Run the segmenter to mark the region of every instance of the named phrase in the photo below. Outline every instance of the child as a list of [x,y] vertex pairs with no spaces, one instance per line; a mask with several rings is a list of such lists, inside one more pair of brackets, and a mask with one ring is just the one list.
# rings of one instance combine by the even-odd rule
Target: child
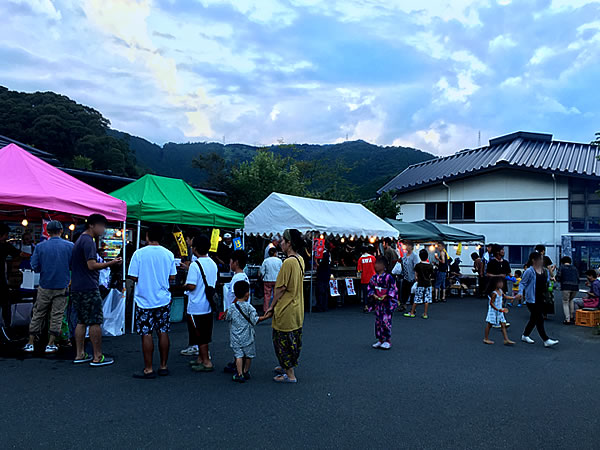
[[512,345],[515,343],[509,339],[507,333],[506,320],[503,313],[508,313],[508,309],[502,307],[503,299],[507,299],[514,300],[514,297],[508,296],[503,293],[502,289],[504,282],[503,277],[494,277],[489,280],[490,287],[494,290],[490,292],[488,310],[486,321],[487,322],[483,342],[486,344],[494,344],[494,341],[489,340],[489,332],[493,325],[501,325],[502,332],[504,337],[504,345]]
[[425,303],[424,310],[423,319],[428,319],[428,308],[430,303],[432,303],[432,292],[433,266],[428,261],[429,254],[426,249],[421,249],[419,256],[421,262],[416,265],[414,269],[415,270],[416,286],[413,305],[410,312],[404,314],[404,317],[415,318],[416,305]]
[[233,376],[233,381],[242,383],[250,379],[249,371],[252,359],[256,356],[255,339],[255,325],[264,320],[264,317],[259,318],[255,309],[250,303],[248,303],[250,287],[249,283],[245,281],[237,281],[233,287],[236,300],[234,304],[227,310],[226,320],[230,322],[230,345],[233,351],[235,359],[235,364],[237,371]]
[[397,299],[397,286],[394,277],[386,272],[386,259],[382,256],[378,256],[375,261],[375,268],[376,274],[372,276],[368,286],[368,293],[369,303],[368,307],[369,311],[375,311],[375,334],[378,341],[371,346],[376,349],[380,348],[387,350],[391,348],[392,313],[396,308],[398,304]]
[[247,261],[247,254],[242,250],[237,250],[232,253],[230,261],[230,269],[234,274],[230,283],[225,286],[223,304],[223,317],[229,308],[235,301],[234,285],[239,281],[245,281],[249,283],[248,277],[244,272]]
[[596,271],[592,269],[585,271],[585,274],[587,279],[586,286],[590,286],[590,290],[585,298],[575,298],[573,301],[574,307],[574,311],[573,315],[575,315],[575,311],[578,309],[587,308],[595,309],[600,308],[600,280],[598,280],[598,275]]
[[[514,275],[515,281],[512,282],[512,287],[513,295],[515,299],[519,292],[519,285],[522,278],[522,271],[520,270],[516,270]],[[520,297],[519,296],[518,302],[516,306],[518,307],[522,307],[522,301]],[[513,302],[507,302],[507,305],[511,307],[513,306]]]

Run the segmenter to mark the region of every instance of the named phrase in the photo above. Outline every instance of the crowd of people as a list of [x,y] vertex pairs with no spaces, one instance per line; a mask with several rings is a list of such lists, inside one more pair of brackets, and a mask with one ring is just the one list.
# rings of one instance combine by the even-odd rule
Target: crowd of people
[[[296,369],[301,354],[305,305],[304,290],[305,259],[308,255],[304,238],[298,230],[290,229],[267,245],[259,273],[263,283],[264,295],[261,316],[250,302],[250,281],[246,273],[247,255],[245,251],[232,249],[230,234],[226,234],[216,255],[210,256],[211,240],[197,230],[185,233],[190,255],[181,263],[185,270],[185,310],[189,345],[179,353],[193,357],[189,367],[196,372],[211,372],[215,370],[209,351],[216,313],[230,325],[230,348],[234,359],[224,368],[236,383],[249,381],[252,359],[256,357],[255,328],[258,323],[271,319],[273,348],[279,364],[275,369],[274,382],[297,383]],[[115,362],[102,351],[103,296],[100,291],[99,274],[104,269],[118,269],[124,261],[119,257],[105,263],[98,255],[97,239],[104,234],[107,223],[105,216],[94,214],[86,219],[85,228],[74,243],[61,238],[64,226],[58,221],[48,222],[46,229],[50,238],[34,246],[31,241],[19,250],[7,243],[8,228],[0,223],[0,256],[4,261],[7,256],[26,259],[31,268],[41,274],[29,329],[29,338],[23,349],[27,353],[33,353],[47,322],[49,337],[44,352],[49,355],[58,351],[57,343],[69,297],[76,317],[74,365],[107,366]],[[492,328],[501,328],[505,345],[516,344],[509,337],[506,316],[510,307],[528,307],[530,317],[520,340],[533,345],[532,333],[535,328],[547,348],[559,343],[547,335],[544,324],[546,316],[554,313],[554,282],[560,283],[566,325],[572,324],[577,308],[600,308],[600,281],[595,270],[585,272],[590,290],[584,298],[578,298],[580,274],[566,255],[557,268],[546,254],[544,245],[537,245],[524,267],[513,272],[501,245],[489,244],[483,254],[472,253],[473,271],[477,277],[480,295],[486,298],[488,307],[483,343],[494,344],[489,335]],[[393,240],[385,238],[379,248],[371,244],[365,244],[356,263],[364,312],[374,312],[376,341],[372,348],[391,349],[393,312],[400,310],[405,318],[416,319],[418,307],[423,304],[422,319],[429,319],[431,303],[446,301],[447,281],[451,274],[460,274],[459,259],[452,261],[442,242],[431,252],[424,248],[417,252],[412,242],[403,242],[401,253]],[[135,332],[140,335],[144,367],[134,374],[135,378],[148,379],[169,375],[171,288],[178,273],[174,254],[161,244],[165,235],[163,225],[153,224],[146,229],[144,246],[128,255],[127,278],[134,284]],[[328,306],[328,285],[331,274],[331,260],[327,247],[316,264],[317,309],[324,312]],[[223,290],[222,305],[217,305],[217,285],[220,270],[231,271],[232,277]],[[6,302],[6,275],[3,271],[0,275],[1,298]],[[154,334],[157,335],[160,361],[156,369],[154,363]],[[86,352],[86,332],[91,344],[91,353]],[[2,303],[3,316],[8,311]],[[280,248],[284,258],[277,256]]]

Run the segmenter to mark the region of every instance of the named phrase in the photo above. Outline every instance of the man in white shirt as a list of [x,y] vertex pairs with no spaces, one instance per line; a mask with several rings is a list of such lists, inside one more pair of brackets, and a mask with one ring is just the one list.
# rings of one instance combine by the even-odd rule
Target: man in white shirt
[[275,247],[269,248],[269,257],[264,260],[259,272],[262,277],[264,288],[264,298],[263,311],[267,311],[269,308],[276,280],[282,265],[282,260],[275,256],[277,251]]
[[153,369],[153,354],[154,348],[153,331],[157,332],[159,341],[160,363],[158,375],[165,376],[169,374],[167,363],[170,344],[168,333],[170,329],[170,314],[171,294],[169,290],[170,281],[175,279],[176,269],[173,253],[160,245],[164,232],[162,225],[154,224],[149,227],[146,236],[147,246],[138,250],[132,255],[128,275],[136,283],[134,297],[136,308],[135,314],[136,332],[141,335],[144,360],[144,371],[134,374],[135,378],[149,379],[156,378],[156,373]]
[[[264,260],[265,260],[271,256],[270,254],[270,250],[273,249],[277,250],[278,244],[279,244],[279,240],[278,239],[274,237],[270,243],[269,243],[265,249],[264,256]],[[274,252],[277,253],[277,252],[278,251]]]
[[245,281],[250,284],[248,276],[243,272],[247,262],[247,254],[242,250],[237,250],[232,253],[230,261],[230,269],[234,274],[231,281],[224,286],[223,310],[225,315],[229,308],[235,301],[235,295],[233,287],[238,281]]
[[217,282],[218,270],[217,264],[209,257],[210,241],[207,236],[199,236],[194,238],[192,245],[192,250],[196,258],[194,262],[190,265],[186,281],[186,289],[188,289],[188,298],[187,311],[188,329],[190,333],[190,342],[198,347],[198,358],[192,363],[192,370],[199,372],[209,372],[215,370],[209,355],[209,345],[212,339],[213,319],[212,298],[208,299],[214,291]]

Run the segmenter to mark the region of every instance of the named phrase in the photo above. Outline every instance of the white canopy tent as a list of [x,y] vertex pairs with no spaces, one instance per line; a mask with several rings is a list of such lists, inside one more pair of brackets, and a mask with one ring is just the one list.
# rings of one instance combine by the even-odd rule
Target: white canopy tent
[[265,236],[282,235],[286,228],[294,228],[304,233],[315,232],[336,236],[369,238],[374,237],[385,237],[398,238],[399,232],[393,227],[360,204],[320,200],[275,193],[272,193],[245,218],[244,233],[248,235]]

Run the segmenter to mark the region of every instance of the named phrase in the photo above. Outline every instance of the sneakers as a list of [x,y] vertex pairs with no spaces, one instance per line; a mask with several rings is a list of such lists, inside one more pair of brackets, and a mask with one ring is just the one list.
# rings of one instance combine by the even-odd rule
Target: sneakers
[[381,349],[388,350],[391,348],[391,344],[388,342],[383,342],[385,343],[381,344]]
[[406,313],[402,316],[409,318],[415,318],[416,316],[415,314],[411,314],[410,312]]
[[184,356],[198,356],[199,354],[199,349],[197,345],[192,345],[180,351],[180,354]]
[[382,345],[382,343],[378,341],[372,345],[373,346],[371,347],[376,349],[381,347]]
[[545,341],[544,342],[544,347],[549,348],[554,346],[558,344],[560,342],[557,340],[549,339]]
[[57,346],[53,344],[51,345],[47,345],[45,349],[45,354],[52,354],[58,352],[58,346]]
[[528,336],[523,335],[521,338],[521,342],[522,341],[529,344],[533,344],[536,342]]
[[422,316],[423,319],[428,319],[428,315],[424,314]]
[[236,373],[236,374],[233,375],[232,380],[232,381],[240,383],[244,383],[246,381],[243,375],[240,375]]
[[34,345],[29,343],[24,346],[23,351],[27,353],[30,353],[34,352]]

